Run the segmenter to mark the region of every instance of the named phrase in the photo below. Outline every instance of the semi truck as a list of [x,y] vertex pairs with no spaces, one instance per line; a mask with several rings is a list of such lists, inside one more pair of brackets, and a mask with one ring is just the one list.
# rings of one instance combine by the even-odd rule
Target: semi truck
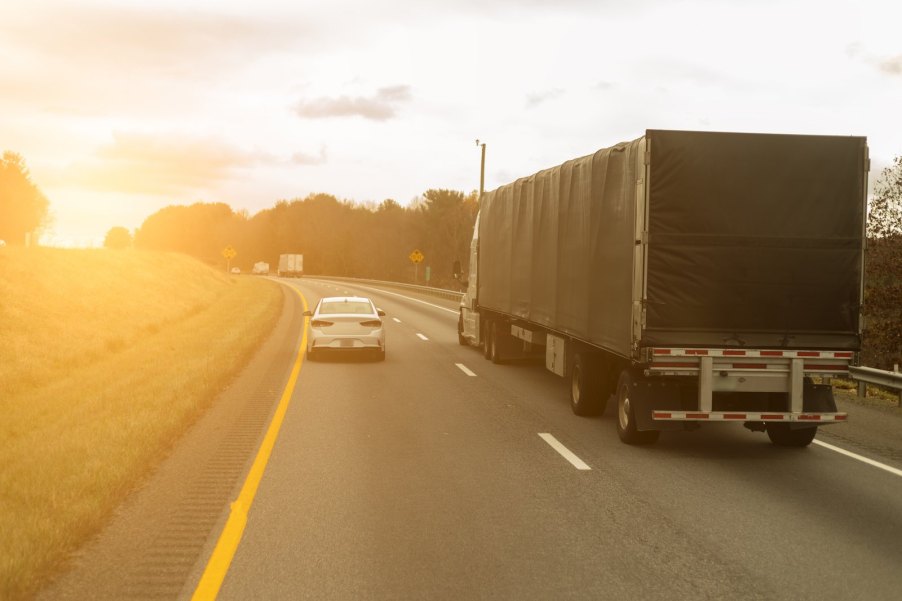
[[615,401],[617,434],[626,444],[653,444],[662,431],[695,429],[704,422],[740,422],[753,431],[765,431],[775,445],[801,447],[811,443],[819,426],[845,421],[848,414],[838,411],[829,379],[845,375],[857,358],[861,339],[868,154],[865,137],[647,130],[644,135],[522,178],[481,195],[458,320],[458,342],[481,347],[485,357],[496,363],[542,353],[548,370],[569,380],[570,409],[577,415],[598,415]]
[[303,254],[280,254],[277,273],[279,277],[301,277],[303,274]]

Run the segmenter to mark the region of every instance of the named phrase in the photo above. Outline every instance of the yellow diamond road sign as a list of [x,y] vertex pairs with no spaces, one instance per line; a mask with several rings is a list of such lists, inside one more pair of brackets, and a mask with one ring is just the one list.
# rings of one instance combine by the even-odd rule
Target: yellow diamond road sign
[[420,250],[416,249],[410,253],[409,258],[413,263],[419,263],[423,261],[424,257]]
[[235,257],[237,253],[234,248],[230,245],[223,249],[222,253],[223,257],[230,260]]

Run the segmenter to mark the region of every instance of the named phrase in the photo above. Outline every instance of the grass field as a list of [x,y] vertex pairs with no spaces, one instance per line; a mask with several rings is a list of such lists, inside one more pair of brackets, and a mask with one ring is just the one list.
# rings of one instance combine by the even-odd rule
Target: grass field
[[127,251],[35,249],[0,248],[0,595],[0,599],[28,599],[46,577],[58,569],[65,557],[101,527],[118,503],[143,480],[185,430],[232,379],[272,329],[281,310],[282,294],[277,284],[259,278],[227,276],[181,255]]

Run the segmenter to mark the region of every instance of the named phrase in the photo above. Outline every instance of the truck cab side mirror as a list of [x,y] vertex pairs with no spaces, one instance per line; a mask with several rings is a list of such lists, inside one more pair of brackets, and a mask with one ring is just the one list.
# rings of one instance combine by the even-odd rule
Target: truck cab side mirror
[[455,260],[453,264],[453,277],[455,280],[459,280],[461,276],[461,264],[459,260]]

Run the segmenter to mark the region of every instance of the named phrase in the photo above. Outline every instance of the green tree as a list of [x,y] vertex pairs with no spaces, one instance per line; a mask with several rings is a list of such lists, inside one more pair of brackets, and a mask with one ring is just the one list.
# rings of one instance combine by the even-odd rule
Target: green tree
[[190,206],[176,205],[167,206],[148,217],[136,233],[134,246],[147,249],[179,252],[190,255],[211,264],[223,263],[221,252],[228,245],[236,245],[235,241],[230,239],[234,234],[235,223],[247,223],[240,215],[236,215],[229,206],[223,203],[196,203]]
[[431,286],[452,287],[456,284],[451,277],[454,260],[465,264],[478,206],[476,192],[467,195],[459,191],[440,189],[430,189],[425,192],[419,206],[421,218],[420,227],[420,248],[426,257],[424,263],[432,268]]
[[121,226],[117,226],[110,229],[107,233],[104,242],[104,247],[106,248],[118,250],[129,248],[132,244],[132,236],[127,228]]
[[32,181],[24,160],[18,153],[5,151],[0,159],[0,238],[11,244],[24,244],[28,233],[38,231],[47,224],[49,203],[46,197]]
[[902,363],[902,157],[896,157],[892,165],[884,170],[876,182],[874,194],[871,198],[867,225],[868,241],[866,260],[865,312],[866,317],[862,357],[862,363],[872,367],[891,369],[894,363]]

